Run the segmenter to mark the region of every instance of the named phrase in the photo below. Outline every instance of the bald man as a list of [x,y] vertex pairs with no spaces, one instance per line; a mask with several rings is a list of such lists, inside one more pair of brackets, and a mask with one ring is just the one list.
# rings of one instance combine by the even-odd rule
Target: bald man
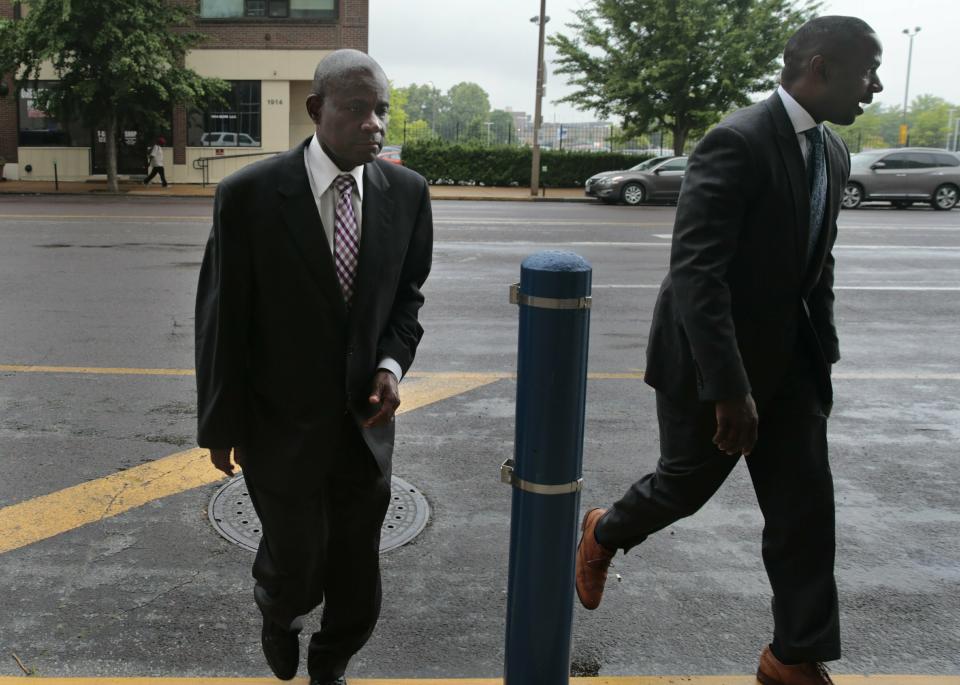
[[763,685],[823,685],[832,681],[822,663],[840,658],[838,606],[834,572],[834,501],[825,427],[832,403],[831,367],[840,357],[833,315],[834,244],[838,211],[849,172],[849,155],[844,142],[822,122],[849,125],[882,87],[877,74],[882,46],[870,26],[854,17],[825,16],[808,21],[787,41],[780,87],[768,99],[734,113],[706,135],[689,160],[675,220],[669,273],[660,289],[649,336],[645,381],[656,389],[661,455],[655,471],[635,482],[617,503],[586,512],[576,565],[576,590],[588,610],[599,606],[609,563],[617,550],[628,551],[651,534],[698,510],[716,491],[741,457],[746,461],[765,523],[762,543],[763,559],[773,591],[773,640],[761,653],[757,676]]
[[428,186],[422,177],[406,168],[378,161],[389,115],[389,85],[381,66],[362,52],[341,49],[318,64],[306,106],[317,132],[291,151],[250,166],[228,177],[217,187],[213,223],[201,270],[196,309],[196,359],[198,398],[198,445],[210,448],[213,464],[230,476],[239,463],[262,526],[262,538],[253,567],[255,600],[263,615],[261,642],[268,665],[279,679],[288,680],[297,675],[302,618],[322,603],[321,629],[309,641],[308,668],[312,685],[343,685],[348,661],[369,639],[378,618],[381,601],[379,550],[380,530],[389,502],[395,411],[400,402],[398,383],[412,363],[423,332],[417,314],[424,301],[421,289],[431,267],[432,223]]

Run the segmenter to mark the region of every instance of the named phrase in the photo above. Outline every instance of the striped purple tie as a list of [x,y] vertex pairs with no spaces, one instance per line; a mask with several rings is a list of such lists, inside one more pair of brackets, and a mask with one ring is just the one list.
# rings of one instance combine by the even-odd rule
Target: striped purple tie
[[345,302],[349,308],[353,295],[353,286],[358,266],[359,250],[359,232],[352,202],[352,192],[356,182],[354,177],[348,173],[337,176],[334,182],[338,195],[335,213],[335,225],[334,248],[335,266]]

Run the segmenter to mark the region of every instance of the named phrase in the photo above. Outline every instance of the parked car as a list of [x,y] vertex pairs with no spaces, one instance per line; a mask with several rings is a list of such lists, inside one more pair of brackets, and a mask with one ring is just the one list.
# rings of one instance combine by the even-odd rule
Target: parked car
[[201,146],[222,147],[234,147],[238,146],[251,147],[259,146],[260,143],[247,134],[243,133],[225,132],[207,132],[201,136]]
[[862,202],[878,200],[891,202],[897,208],[907,208],[915,202],[930,203],[933,208],[939,210],[949,210],[956,206],[960,197],[960,155],[943,150],[931,148],[902,148],[896,149],[875,150],[858,153],[851,157],[851,173],[842,202],[843,207],[850,209],[858,207]]
[[378,158],[390,163],[401,165],[403,164],[402,159],[402,148],[399,146],[384,146],[378,156]]
[[676,201],[679,196],[682,181],[687,163],[687,156],[654,157],[626,170],[604,172],[593,176],[585,182],[585,194],[611,204],[621,201],[629,205],[635,206],[650,200]]

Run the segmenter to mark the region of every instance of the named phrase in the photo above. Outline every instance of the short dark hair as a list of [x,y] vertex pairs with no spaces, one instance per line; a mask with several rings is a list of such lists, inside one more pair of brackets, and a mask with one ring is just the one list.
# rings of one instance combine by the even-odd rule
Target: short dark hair
[[336,88],[352,73],[359,70],[366,71],[387,81],[386,76],[382,68],[372,57],[358,50],[348,49],[342,49],[333,52],[320,61],[316,68],[312,84],[312,93],[324,98],[330,88]]
[[843,53],[855,38],[874,34],[872,27],[861,19],[849,16],[830,15],[813,18],[805,23],[788,40],[783,53],[784,67],[781,73],[781,83],[790,84],[797,80],[803,73],[807,67],[811,58],[817,55],[833,57]]

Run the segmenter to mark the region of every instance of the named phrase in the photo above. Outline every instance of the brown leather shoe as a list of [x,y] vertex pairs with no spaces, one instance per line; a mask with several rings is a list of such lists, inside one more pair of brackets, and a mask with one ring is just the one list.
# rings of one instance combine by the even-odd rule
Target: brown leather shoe
[[586,608],[592,610],[597,608],[601,601],[608,569],[611,560],[615,554],[616,550],[611,551],[597,542],[595,536],[595,528],[598,521],[606,513],[606,509],[595,508],[588,511],[585,515],[581,526],[583,533],[577,549],[575,581],[576,591],[582,605]]
[[835,685],[830,677],[826,666],[819,662],[812,662],[793,665],[785,665],[771,652],[769,645],[762,650],[756,677],[764,685]]

